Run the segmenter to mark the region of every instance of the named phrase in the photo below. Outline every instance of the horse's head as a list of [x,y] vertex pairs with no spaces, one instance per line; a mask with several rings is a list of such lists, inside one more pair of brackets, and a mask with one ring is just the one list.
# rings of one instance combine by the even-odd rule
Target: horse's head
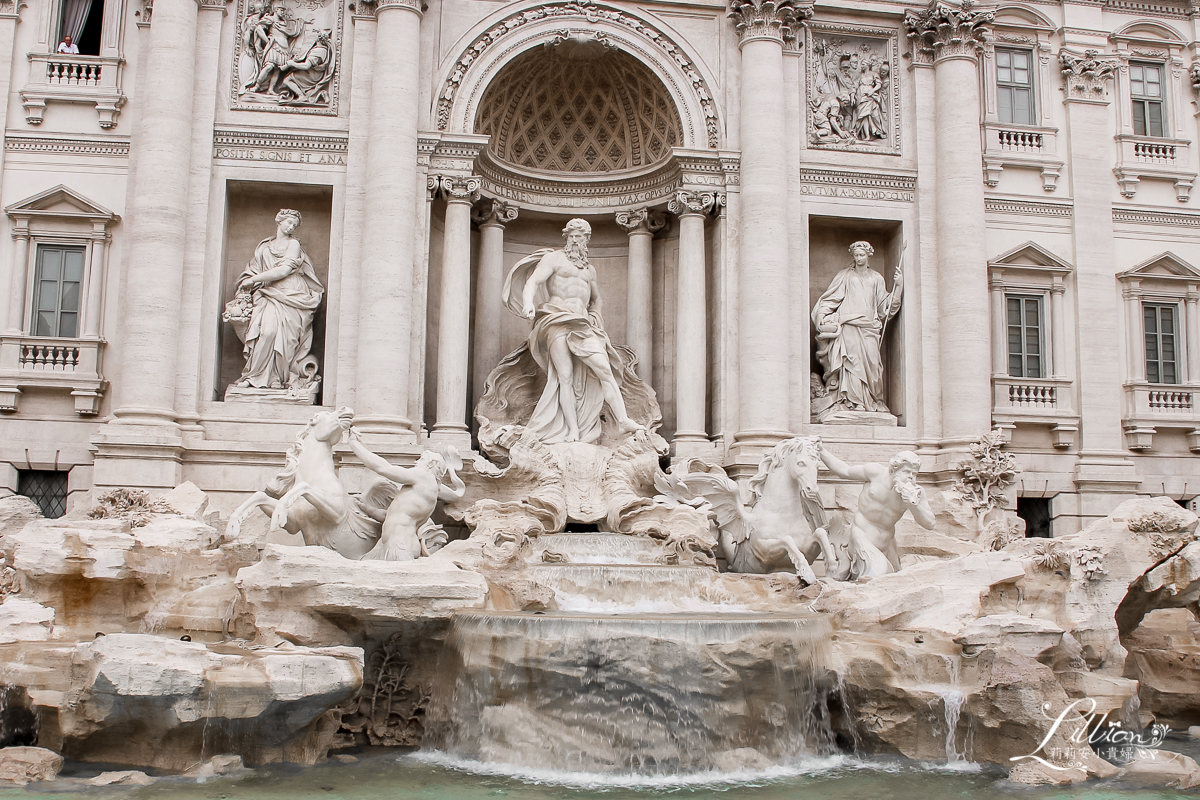
[[346,431],[350,428],[353,418],[353,412],[348,408],[342,408],[337,411],[322,411],[315,414],[309,425],[309,437],[331,445],[339,443]]
[[801,497],[811,502],[817,499],[817,475],[820,462],[819,437],[794,437],[778,444],[761,463],[758,472],[750,481],[750,487],[756,498],[761,496],[768,480],[777,474],[781,473],[797,483]]

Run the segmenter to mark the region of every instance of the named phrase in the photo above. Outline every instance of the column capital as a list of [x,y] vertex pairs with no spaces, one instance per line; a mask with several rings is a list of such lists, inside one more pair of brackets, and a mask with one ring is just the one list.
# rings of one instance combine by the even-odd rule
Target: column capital
[[1085,50],[1082,55],[1064,49],[1059,52],[1060,69],[1064,77],[1065,101],[1084,101],[1108,103],[1107,84],[1115,75],[1120,65],[1119,60],[1114,57],[1100,57],[1099,51],[1092,49]]
[[629,235],[637,233],[648,233],[652,234],[663,228],[666,221],[664,216],[661,212],[647,208],[623,210],[615,214],[615,219],[618,225],[625,229]]
[[676,192],[674,196],[668,203],[668,210],[677,216],[698,215],[704,215],[723,206],[726,202],[724,193],[700,192],[681,190]]
[[472,220],[481,226],[488,225],[497,225],[502,227],[516,219],[519,212],[518,207],[506,201],[496,198],[485,198],[480,207],[474,209],[472,213]]
[[426,5],[422,0],[358,0],[355,10],[355,17],[377,17],[380,12],[394,8],[404,9],[414,12],[419,16],[423,15]]
[[727,15],[735,20],[735,26],[740,39],[739,46],[758,39],[776,41],[781,44],[786,40],[792,40],[807,19],[813,15],[813,0],[730,0]]
[[479,199],[483,179],[478,176],[430,176],[427,186],[449,202],[473,203]]
[[904,22],[907,36],[911,43],[913,59],[915,63],[930,63],[950,58],[968,58],[974,60],[982,53],[995,13],[993,9],[978,9],[971,0],[964,0],[960,3],[943,0],[933,0],[924,10],[907,10]]

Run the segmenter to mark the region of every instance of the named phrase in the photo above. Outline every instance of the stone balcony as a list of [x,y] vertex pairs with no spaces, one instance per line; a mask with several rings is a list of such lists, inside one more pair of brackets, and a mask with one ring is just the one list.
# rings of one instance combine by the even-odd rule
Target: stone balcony
[[1153,435],[1161,428],[1188,430],[1189,448],[1194,452],[1200,452],[1200,385],[1190,384],[1171,385],[1140,383],[1125,384],[1125,410],[1123,421],[1127,447],[1132,450],[1145,451],[1153,448]]
[[124,59],[115,57],[29,53],[30,69],[29,81],[21,92],[27,123],[38,126],[42,121],[47,101],[95,104],[101,129],[110,129],[116,125],[116,119],[126,99],[121,88]]
[[1198,173],[1191,170],[1190,143],[1186,140],[1134,136],[1122,134],[1116,137],[1118,148],[1118,163],[1114,170],[1123,196],[1133,198],[1141,181],[1147,179],[1168,181],[1173,183],[1179,202],[1187,202]]
[[1079,416],[1075,409],[1073,384],[1069,379],[1057,378],[1037,379],[993,376],[993,424],[1003,430],[1010,431],[1018,424],[1046,426],[1050,428],[1055,448],[1066,448],[1073,445],[1079,424]]
[[1000,175],[1005,167],[1032,169],[1038,170],[1041,174],[1044,191],[1054,192],[1063,166],[1063,161],[1057,157],[1056,137],[1057,129],[1048,127],[1017,125],[989,122],[984,124],[984,174],[986,186],[994,188],[999,184]]
[[22,388],[35,388],[67,391],[74,398],[75,412],[83,417],[99,413],[100,402],[106,383],[100,371],[104,341],[42,337],[0,336],[0,412],[13,412],[17,410]]

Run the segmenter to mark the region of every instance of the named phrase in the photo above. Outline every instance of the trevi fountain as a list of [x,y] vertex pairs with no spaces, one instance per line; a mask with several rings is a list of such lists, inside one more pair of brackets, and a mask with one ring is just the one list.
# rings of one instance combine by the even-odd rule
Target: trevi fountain
[[1200,84],[1195,1],[892,2],[877,0],[30,0],[0,3],[0,206],[0,515],[0,798],[621,797],[1173,797],[1200,789],[1200,236],[1196,105]]

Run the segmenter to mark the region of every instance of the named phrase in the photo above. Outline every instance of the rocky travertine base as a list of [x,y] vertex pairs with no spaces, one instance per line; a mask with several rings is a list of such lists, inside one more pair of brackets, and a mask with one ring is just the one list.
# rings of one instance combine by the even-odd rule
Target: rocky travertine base
[[[720,575],[705,565],[704,541],[609,534],[526,536],[493,524],[417,562],[350,562],[325,549],[247,542],[220,543],[204,495],[186,484],[133,515],[117,509],[109,518],[42,520],[25,498],[0,498],[0,682],[14,700],[0,714],[0,739],[10,735],[6,720],[39,718],[40,729],[0,743],[2,757],[23,764],[17,744],[38,743],[66,756],[182,771],[211,769],[214,756],[243,759],[249,765],[281,760],[310,763],[324,758],[331,745],[355,742],[418,744],[449,619],[457,610],[563,611],[577,594],[621,607],[701,602],[708,611],[817,612],[833,627],[827,658],[837,677],[828,699],[832,732],[862,753],[896,753],[923,760],[972,760],[1005,765],[1016,782],[1058,783],[1121,773],[1137,784],[1186,787],[1200,781],[1200,769],[1187,757],[1146,759],[1115,767],[1069,737],[1083,725],[1080,709],[1139,726],[1155,719],[1177,730],[1200,724],[1199,549],[1196,517],[1165,498],[1132,500],[1079,534],[1054,540],[1018,539],[1006,545],[981,541],[972,517],[946,502],[933,536],[900,530],[905,570],[855,584],[826,581],[803,590],[793,575]],[[1046,747],[1075,754],[1078,765],[1056,771],[1031,760],[1009,761],[1035,752],[1060,711],[1079,700]],[[514,726],[497,720],[486,730],[496,752],[527,746]],[[766,765],[772,750],[730,750],[719,763]],[[51,774],[35,764],[23,770],[29,780]],[[667,590],[677,576],[695,596]],[[372,702],[360,698],[364,669]]]
[[[834,655],[843,685],[840,727],[868,752],[891,752],[917,759],[963,759],[1013,765],[1012,780],[1033,783],[1073,781],[1118,774],[1119,769],[1095,756],[1087,745],[1083,712],[1091,711],[1135,726],[1146,721],[1130,711],[1140,684],[1127,676],[1128,646],[1148,637],[1136,632],[1143,616],[1157,605],[1195,610],[1200,587],[1200,542],[1195,542],[1197,517],[1165,498],[1130,501],[1078,534],[1051,540],[1019,539],[1000,551],[981,552],[946,561],[914,564],[898,573],[852,584],[831,584],[811,589],[813,609],[833,615]],[[1195,680],[1198,668],[1183,657],[1168,670],[1142,672],[1142,712],[1145,719],[1169,710],[1176,725],[1195,724],[1196,717],[1178,713],[1180,684]],[[1052,749],[1073,755],[1078,767],[1050,771],[1031,761],[1009,760]],[[1173,759],[1171,773],[1186,772],[1162,783],[1200,784],[1200,770],[1189,758]],[[1042,750],[1037,750],[1062,712],[1076,700],[1080,700]],[[1137,765],[1142,780],[1153,762]],[[1068,740],[1082,729],[1082,741]],[[1138,665],[1151,663],[1144,654]]]

